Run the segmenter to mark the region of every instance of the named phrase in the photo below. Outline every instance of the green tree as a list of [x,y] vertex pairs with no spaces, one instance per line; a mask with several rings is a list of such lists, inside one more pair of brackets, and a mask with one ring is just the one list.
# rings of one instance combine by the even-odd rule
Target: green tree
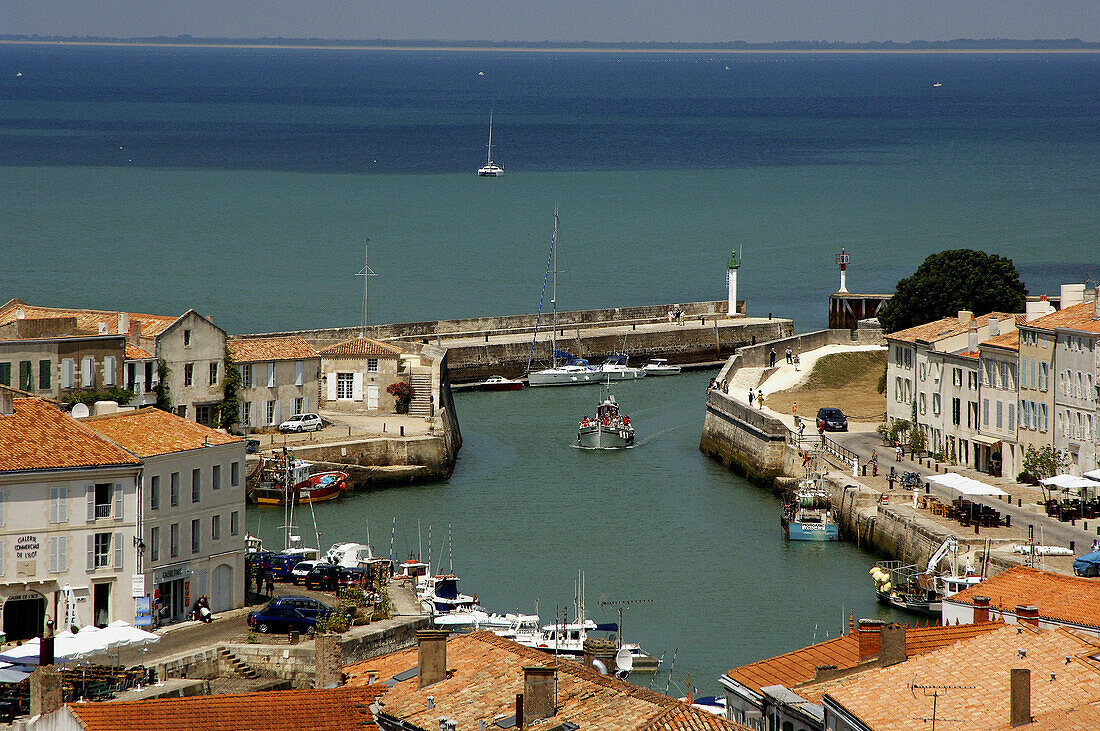
[[240,404],[239,391],[242,381],[240,372],[233,361],[227,345],[224,356],[225,370],[225,376],[223,380],[223,399],[218,405],[218,422],[221,428],[230,431],[239,422],[239,410]]
[[970,249],[944,251],[928,256],[913,275],[898,282],[894,295],[880,314],[879,319],[885,332],[889,333],[957,314],[961,310],[969,310],[978,315],[996,311],[1012,313],[1024,312],[1027,292],[1011,259]]
[[172,402],[170,390],[167,380],[171,370],[164,359],[158,359],[157,368],[158,383],[155,387],[156,400],[155,407],[167,412],[172,412]]
[[927,445],[925,433],[920,428],[913,428],[909,434],[909,447],[911,453],[922,454],[925,450]]
[[1037,481],[1052,477],[1065,471],[1068,465],[1068,460],[1065,454],[1051,446],[1047,445],[1037,449],[1033,446],[1029,446],[1023,458],[1023,467],[1025,472]]

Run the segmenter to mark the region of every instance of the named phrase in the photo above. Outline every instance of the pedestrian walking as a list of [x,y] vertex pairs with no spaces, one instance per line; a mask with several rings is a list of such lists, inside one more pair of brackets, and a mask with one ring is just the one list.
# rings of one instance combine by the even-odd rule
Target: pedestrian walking
[[872,477],[877,477],[877,471],[878,463],[877,454],[877,450],[873,449],[872,454],[870,460],[870,464],[872,468]]
[[1091,552],[1095,552],[1100,551],[1100,540],[1094,540],[1093,544],[1092,545]]
[[266,574],[265,583],[266,594],[270,597],[273,597],[274,591],[274,583],[273,574],[269,572]]
[[774,368],[776,363],[776,352],[773,347],[770,352],[770,367]]
[[859,477],[859,461],[858,456],[853,456],[852,461],[852,477]]
[[727,379],[723,379],[722,384],[722,391],[725,395],[729,393],[729,388]]
[[890,490],[893,490],[893,484],[897,478],[897,474],[895,469],[892,465],[888,474],[887,479],[888,485]]
[[748,392],[748,403],[751,409],[754,404],[754,400],[755,396],[753,390],[750,388]]
[[903,449],[900,442],[895,446],[896,461],[901,463],[903,454]]
[[786,364],[793,364],[793,353],[792,349],[788,346],[785,351],[786,359]]
[[799,369],[800,362],[798,354],[794,354],[793,356],[793,360],[792,361],[795,368],[796,372],[800,370]]
[[757,394],[757,403],[758,409],[762,409],[764,404],[764,395],[762,390],[758,389]]

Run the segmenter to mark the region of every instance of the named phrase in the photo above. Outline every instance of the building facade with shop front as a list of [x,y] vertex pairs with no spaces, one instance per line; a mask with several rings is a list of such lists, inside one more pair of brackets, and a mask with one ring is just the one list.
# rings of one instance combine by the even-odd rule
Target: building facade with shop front
[[40,636],[46,616],[52,619],[59,628],[92,624],[103,626],[119,618],[133,623],[136,606],[131,591],[132,577],[138,567],[135,548],[137,492],[141,474],[141,460],[83,426],[45,399],[16,397],[9,389],[0,388],[0,612],[7,641]]
[[138,505],[139,535],[137,572],[142,575],[143,596],[149,597],[155,623],[162,624],[184,619],[200,596],[207,595],[214,612],[243,606],[245,586],[245,441],[154,408],[86,418],[81,423],[142,459],[143,466]]

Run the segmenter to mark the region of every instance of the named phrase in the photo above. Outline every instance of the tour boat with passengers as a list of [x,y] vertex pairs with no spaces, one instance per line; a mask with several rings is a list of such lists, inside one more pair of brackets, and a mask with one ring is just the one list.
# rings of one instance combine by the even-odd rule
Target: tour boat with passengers
[[598,404],[594,417],[585,416],[579,423],[577,445],[582,448],[591,449],[619,449],[633,447],[635,439],[635,430],[628,415],[622,414],[608,384],[605,398]]

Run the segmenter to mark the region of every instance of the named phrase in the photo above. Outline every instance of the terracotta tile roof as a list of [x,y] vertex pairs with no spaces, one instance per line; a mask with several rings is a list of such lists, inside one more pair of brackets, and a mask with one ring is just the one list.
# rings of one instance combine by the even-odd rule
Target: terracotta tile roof
[[141,463],[133,455],[94,432],[45,399],[33,398],[14,398],[14,414],[0,415],[0,472],[42,470],[96,466],[137,465]]
[[[946,338],[966,333],[969,328],[968,324],[960,323],[957,317],[950,317],[887,334],[886,337],[891,340],[905,342],[924,342],[933,343]],[[974,323],[978,328],[988,325],[989,318],[994,317],[1002,322],[1014,320],[1021,323],[1025,315],[1008,313],[993,312],[976,318]]]
[[298,336],[287,336],[285,337],[259,338],[234,338],[227,341],[231,358],[238,363],[246,363],[266,361],[315,359],[319,357],[317,351],[302,338]]
[[980,343],[980,347],[994,347],[1014,351],[1019,351],[1019,330],[1013,330],[1013,331],[996,336]]
[[1027,327],[1052,331],[1056,329],[1065,329],[1095,333],[1100,333],[1100,320],[1093,319],[1095,312],[1095,305],[1091,301],[1062,309],[1023,324]]
[[125,360],[142,360],[153,359],[155,356],[151,354],[139,347],[130,343],[126,343],[125,350]]
[[349,688],[273,691],[234,695],[199,696],[124,702],[69,703],[65,708],[74,715],[86,731],[131,731],[137,728],[206,731],[320,731],[378,730],[369,707],[385,691],[385,685]]
[[323,356],[390,356],[403,354],[403,350],[399,347],[370,338],[363,338],[358,338],[320,349],[319,353]]
[[[447,678],[420,690],[414,678],[396,683],[382,700],[382,713],[427,730],[438,728],[438,717],[443,716],[455,719],[460,729],[475,729],[481,720],[488,720],[491,728],[494,717],[514,715],[516,694],[523,692],[523,667],[535,664],[545,666],[553,662],[551,656],[486,632],[477,632],[451,638],[447,644]],[[539,723],[541,728],[551,728],[567,721],[578,725],[584,731],[643,729],[656,731],[745,729],[745,727],[633,684],[599,674],[575,661],[560,660],[557,673],[557,714]],[[417,666],[417,648],[412,648],[382,656],[345,668],[350,686],[366,682],[368,672],[375,672],[380,682]],[[435,697],[435,707],[429,711],[425,705],[428,694]]]
[[208,445],[213,446],[242,442],[243,440],[155,408],[147,408],[138,410],[85,418],[80,421],[94,432],[140,457],[148,457],[203,448]]
[[891,666],[835,681],[825,697],[860,719],[863,724],[878,731],[907,731],[924,725],[916,722],[931,717],[932,707],[931,688],[945,688],[936,700],[936,718],[953,719],[952,728],[976,730],[1005,728],[1009,717],[1010,669],[1023,668],[1031,670],[1031,708],[1033,716],[1082,706],[1100,699],[1100,664],[1088,658],[1099,650],[1093,642],[1065,630],[1039,631],[1007,624],[996,631]]
[[[99,323],[106,323],[108,334],[118,334],[118,311],[48,307],[29,305],[14,298],[0,307],[0,325],[7,324],[17,319],[17,313],[21,310],[26,318],[44,318],[75,317],[78,329],[90,333],[99,333]],[[160,334],[180,317],[136,313],[126,313],[129,317],[130,328],[140,323],[142,337],[154,337]]]
[[1100,580],[1058,574],[1020,566],[1015,566],[953,596],[949,601],[973,605],[974,596],[985,596],[990,598],[990,607],[1000,610],[1013,611],[1017,605],[1033,605],[1037,607],[1041,618],[1100,629]]
[[[1100,699],[1082,706],[1045,713],[1033,717],[1033,722],[1026,727],[1027,731],[1095,731],[1100,728]],[[1005,723],[997,729],[1012,729],[1011,724]]]
[[[782,685],[790,689],[800,688],[795,692],[808,700],[820,698],[821,692],[810,692],[809,686],[813,684],[816,668],[831,665],[842,671],[859,666],[857,633],[853,631],[845,635],[771,658],[751,663],[729,671],[727,677],[756,692],[769,685]],[[1004,625],[993,623],[948,626],[932,625],[906,627],[906,657],[913,657],[995,630]]]

